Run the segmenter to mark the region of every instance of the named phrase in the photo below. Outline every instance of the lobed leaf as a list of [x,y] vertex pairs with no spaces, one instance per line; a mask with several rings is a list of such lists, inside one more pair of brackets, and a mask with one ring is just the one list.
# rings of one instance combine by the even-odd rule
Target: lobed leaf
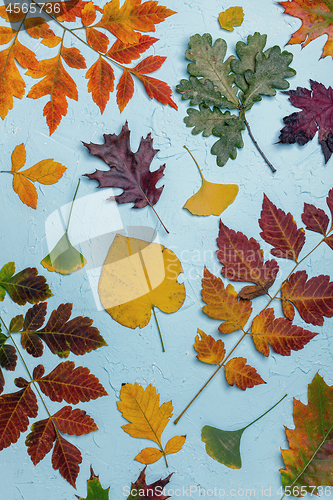
[[7,292],[13,301],[17,304],[24,305],[28,302],[34,304],[53,296],[53,295],[46,282],[46,280],[43,276],[39,276],[36,268],[27,268],[20,272],[14,275],[15,271],[15,264],[12,262],[7,263],[9,264],[4,265],[0,271],[0,300],[4,300],[5,294]]
[[244,18],[244,13],[242,7],[230,7],[225,11],[220,13],[218,18],[221,28],[229,31],[233,31],[235,26],[236,27],[241,26],[242,23]]
[[248,89],[249,85],[245,76],[248,70],[254,72],[256,64],[256,55],[260,52],[262,52],[266,44],[267,35],[262,35],[258,32],[256,32],[252,35],[248,35],[247,39],[247,43],[240,41],[236,42],[236,51],[239,58],[232,59],[231,64],[231,71],[236,74],[235,79],[236,85],[244,92]]
[[[189,80],[183,79],[181,81],[176,87],[177,91],[182,94],[182,100],[190,99],[190,105],[193,106],[203,104],[207,107],[213,106],[217,107],[228,108],[230,102],[224,97],[222,97],[220,92],[216,90],[213,84],[210,80],[199,79],[193,76],[190,76]],[[234,108],[233,104],[230,108]],[[187,110],[188,114],[190,110]]]
[[200,333],[201,339],[200,339],[198,334],[195,338],[194,348],[199,354],[195,355],[199,360],[206,363],[219,365],[223,360],[225,355],[225,351],[224,344],[221,339],[216,341],[212,336],[206,334],[198,328],[196,333]]
[[166,486],[169,482],[172,475],[172,473],[164,479],[161,479],[147,486],[146,480],[146,476],[145,474],[146,466],[141,472],[136,482],[131,484],[131,492],[127,500],[140,500],[143,496],[143,498],[147,497],[151,500],[165,500],[170,497],[162,494]]
[[90,473],[91,473],[90,477],[87,482],[87,498],[77,497],[80,500],[109,500],[109,486],[107,489],[103,489],[101,484],[99,480],[99,476],[96,476],[92,468],[92,466],[90,466]]
[[254,368],[247,364],[246,363],[247,359],[240,357],[232,358],[225,366],[225,376],[226,380],[230,386],[236,385],[238,387],[243,390],[254,387],[254,386],[266,383],[257,372]]

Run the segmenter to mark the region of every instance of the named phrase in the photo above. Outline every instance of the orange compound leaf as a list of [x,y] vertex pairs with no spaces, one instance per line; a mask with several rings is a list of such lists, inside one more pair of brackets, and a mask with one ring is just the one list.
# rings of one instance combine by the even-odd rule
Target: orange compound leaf
[[283,283],[281,289],[282,305],[284,314],[289,320],[293,320],[294,316],[294,304],[303,320],[314,325],[323,325],[324,317],[333,317],[333,282],[329,281],[329,276],[323,275],[309,279],[305,270],[292,274],[288,280]]
[[321,58],[323,58],[329,55],[333,57],[333,25],[332,18],[333,8],[331,2],[326,0],[316,0],[315,3],[311,0],[293,0],[291,1],[279,2],[285,9],[285,13],[298,18],[302,20],[302,25],[291,37],[288,44],[301,44],[302,48],[318,37],[324,34],[328,34],[328,38],[324,46]]
[[[107,395],[106,391],[95,376],[91,374],[89,369],[84,367],[79,367],[75,368],[74,362],[66,361],[58,365],[54,370],[44,377],[40,376],[40,372],[34,372],[34,379],[36,374],[40,377],[35,379],[38,383],[42,392],[46,395],[53,401],[61,402],[64,400],[68,403],[75,404],[88,401]],[[41,364],[35,369],[42,369]]]
[[117,102],[120,112],[122,112],[130,100],[134,93],[134,82],[132,77],[129,71],[125,70],[122,75],[117,86]]
[[172,91],[170,87],[164,82],[154,78],[138,73],[135,75],[143,82],[145,89],[147,93],[150,98],[154,98],[163,104],[168,104],[174,109],[178,110],[178,107],[175,102],[171,99]]
[[88,86],[88,90],[92,95],[93,100],[97,105],[100,109],[101,113],[103,113],[110,96],[110,94],[114,89],[114,73],[112,67],[100,56],[98,60],[89,68],[86,74],[86,78],[89,79]]
[[133,72],[142,74],[151,73],[155,71],[161,67],[163,63],[166,59],[166,57],[156,56],[148,56],[147,58],[141,61],[138,65],[133,68]]
[[229,334],[237,330],[242,330],[251,315],[252,309],[252,305],[251,301],[247,301],[238,298],[237,293],[231,283],[225,288],[221,279],[216,277],[204,267],[204,276],[202,280],[202,291],[201,289],[202,300],[207,304],[203,308],[203,312],[212,318],[225,321],[218,328],[221,333]]
[[17,392],[0,396],[0,450],[9,447],[12,443],[16,443],[19,438],[21,433],[27,430],[29,423],[29,418],[34,418],[37,416],[38,410],[37,400],[35,395],[28,384]]
[[269,356],[269,343],[274,351],[283,356],[289,356],[292,350],[297,351],[303,348],[317,333],[309,331],[292,324],[289,320],[282,318],[275,319],[273,308],[269,308],[262,311],[253,319],[252,330],[251,334],[256,348],[260,352],[267,357]]
[[302,222],[306,225],[306,229],[325,235],[328,227],[329,222],[329,218],[323,210],[317,208],[311,204],[304,203],[304,210],[302,216]]
[[61,51],[61,56],[68,66],[78,69],[82,69],[86,68],[86,65],[85,60],[78,48],[73,47],[69,48],[62,46]]
[[66,434],[80,436],[98,430],[98,428],[95,423],[93,419],[84,411],[80,409],[73,409],[69,406],[65,406],[55,414],[53,416],[53,421],[59,431]]
[[197,333],[201,334],[201,339],[199,339],[199,335],[196,336],[194,346],[195,350],[199,353],[196,357],[201,361],[206,363],[219,365],[222,361],[224,359],[225,353],[224,343],[220,339],[216,341],[212,336],[206,334],[198,328]]
[[17,32],[17,31],[11,28],[7,27],[2,27],[1,25],[0,30],[0,43],[1,45],[6,44],[10,42]]
[[92,24],[95,21],[96,17],[96,8],[93,3],[92,0],[85,5],[81,12],[81,19],[82,23],[84,26],[88,26]]
[[92,48],[98,52],[102,52],[103,53],[107,52],[109,41],[108,37],[103,33],[93,28],[86,28],[86,36],[87,42]]
[[266,294],[268,290],[274,283],[279,267],[275,260],[271,260],[264,262],[263,253],[258,242],[253,238],[248,239],[243,233],[231,230],[220,221],[217,242],[219,249],[216,253],[219,260],[224,267],[222,269],[222,275],[233,281],[255,282],[255,286],[248,286],[243,288],[238,296],[245,299],[251,299]]
[[259,220],[259,224],[262,231],[260,235],[265,241],[275,247],[269,252],[276,257],[290,259],[296,261],[305,241],[304,229],[298,229],[291,213],[286,214],[282,209],[278,209],[265,194],[262,207],[261,216]]
[[51,418],[49,418],[33,423],[31,427],[31,432],[27,435],[25,443],[28,449],[27,450],[30,457],[32,461],[35,466],[52,450],[53,444],[56,438],[56,434],[55,430],[54,425]]
[[54,470],[59,470],[60,474],[76,489],[75,483],[80,469],[79,465],[82,461],[82,457],[80,452],[75,446],[64,439],[61,435],[57,434],[56,441],[52,457],[52,465]]
[[141,53],[145,52],[148,48],[158,40],[157,38],[151,37],[148,35],[140,35],[139,39],[135,42],[130,44],[124,44],[121,40],[117,39],[107,53],[107,57],[108,56],[117,61],[123,64],[129,64],[134,60],[140,57]]
[[240,357],[229,360],[225,367],[225,377],[229,385],[232,386],[235,384],[238,387],[243,390],[254,387],[256,385],[264,384],[265,382],[257,372],[254,368],[246,364],[247,359]]

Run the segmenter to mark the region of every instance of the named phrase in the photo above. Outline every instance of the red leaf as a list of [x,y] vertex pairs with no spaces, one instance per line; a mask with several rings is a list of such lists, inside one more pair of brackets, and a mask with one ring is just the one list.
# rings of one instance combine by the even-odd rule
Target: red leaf
[[65,406],[55,414],[52,417],[55,424],[58,430],[63,433],[80,436],[84,434],[87,434],[98,429],[93,419],[84,411],[80,409],[73,409],[69,406]]
[[141,61],[138,65],[133,68],[133,72],[136,72],[141,74],[150,73],[154,72],[155,71],[161,67],[163,63],[166,59],[166,57],[156,56],[150,56],[145,59]]
[[46,23],[44,18],[40,17],[32,17],[30,18],[26,18],[24,21],[25,28],[31,37],[38,39],[39,38],[47,39],[55,36],[54,32],[50,28],[48,24]]
[[0,370],[0,394],[2,393],[5,385],[5,381],[3,373],[1,369]]
[[36,304],[31,308],[27,312],[24,320],[23,329],[27,331],[34,331],[42,327],[44,322],[47,310],[47,302],[41,302],[43,303]]
[[49,418],[34,423],[31,427],[32,432],[30,432],[26,438],[25,443],[28,449],[28,454],[29,454],[34,465],[36,465],[44,458],[46,454],[50,452],[53,446],[56,436],[54,425],[51,418]]
[[22,332],[21,339],[21,344],[24,349],[31,355],[36,358],[42,356],[43,352],[43,347],[44,347],[42,342],[36,334],[29,332]]
[[89,69],[86,74],[86,78],[89,79],[88,86],[88,92],[91,92],[92,94],[93,101],[97,104],[100,109],[101,113],[103,113],[110,96],[110,94],[114,89],[114,73],[112,68],[101,56]]
[[85,60],[78,48],[73,47],[69,48],[62,46],[61,51],[61,55],[64,60],[68,66],[78,69],[82,69],[86,68],[86,65]]
[[289,320],[282,318],[275,319],[273,308],[269,308],[262,311],[253,319],[252,330],[251,334],[257,350],[267,357],[269,356],[269,343],[274,351],[283,356],[289,356],[292,350],[296,351],[302,349],[317,333],[309,331],[292,324]]
[[333,317],[333,282],[329,281],[329,276],[321,275],[307,280],[307,273],[304,271],[298,271],[290,276],[289,280],[284,282],[281,288],[282,305],[285,316],[291,321],[294,316],[294,309],[292,304],[296,307],[303,320],[314,325],[322,325],[324,321],[324,317]]
[[125,70],[124,71],[120,78],[119,82],[117,86],[117,102],[120,112],[122,112],[126,106],[133,95],[134,91],[134,84],[133,79],[129,71]]
[[254,387],[256,385],[264,384],[265,382],[257,372],[254,368],[246,364],[247,359],[240,357],[229,360],[225,367],[225,376],[227,381],[230,386],[236,385],[238,387],[243,390]]
[[114,196],[118,204],[131,202],[135,203],[133,208],[143,208],[149,204],[154,205],[158,201],[164,186],[156,188],[156,183],[162,178],[165,165],[152,172],[149,169],[150,164],[156,154],[159,150],[153,149],[151,136],[150,132],[144,140],[142,137],[137,153],[132,153],[130,146],[130,132],[126,121],[119,135],[113,134],[104,134],[104,145],[82,143],[88,148],[90,153],[104,160],[111,169],[107,171],[96,170],[94,174],[84,174],[90,179],[96,180],[100,183],[98,187],[118,187],[125,190],[121,195]]
[[299,87],[295,90],[283,92],[290,96],[289,99],[293,106],[302,109],[302,111],[293,113],[283,119],[286,126],[282,129],[279,137],[280,143],[285,143],[289,144],[297,142],[301,145],[306,144],[310,139],[311,141],[318,130],[319,132],[318,138],[325,158],[325,164],[330,159],[333,149],[333,90],[331,86],[327,88],[322,84],[310,79],[311,90]]
[[33,371],[33,379],[36,380],[40,378],[44,375],[45,371],[45,369],[43,365],[39,365],[35,367]]
[[271,254],[277,257],[290,259],[296,261],[305,241],[304,229],[298,229],[293,217],[290,213],[286,214],[283,210],[279,209],[264,195],[261,217],[259,220],[259,224],[262,230],[260,236],[268,243],[275,247],[271,250]]
[[330,236],[326,238],[325,237],[325,241],[332,250],[333,250],[333,235]]
[[141,53],[145,52],[150,46],[158,40],[157,38],[154,38],[147,35],[140,35],[139,39],[135,42],[130,44],[125,44],[118,38],[107,53],[108,56],[117,61],[123,64],[128,64],[132,62],[132,60],[136,59],[140,57]]
[[17,360],[17,356],[15,347],[10,345],[5,344],[0,347],[0,366],[6,369],[6,370],[13,371],[15,370]]
[[331,213],[332,224],[331,225],[331,230],[333,227],[333,189],[331,189],[328,194],[327,198],[326,199],[327,204]]
[[67,361],[60,364],[51,372],[47,375],[36,380],[44,394],[48,396],[51,400],[61,402],[64,400],[68,403],[76,404],[80,402],[90,401],[92,399],[96,399],[107,394],[105,390],[96,377],[92,374],[88,368],[80,367],[75,368],[75,362]]
[[107,51],[109,40],[107,36],[99,31],[93,28],[87,28],[86,30],[87,42],[93,49],[99,52],[105,53]]
[[0,450],[5,448],[16,442],[19,438],[21,432],[25,432],[28,428],[29,422],[28,418],[36,418],[38,411],[37,400],[35,395],[28,384],[28,386],[17,392],[0,396]]
[[175,109],[178,110],[178,107],[175,102],[171,99],[172,91],[170,87],[164,82],[154,78],[143,75],[141,73],[137,73],[137,75],[144,85],[146,91],[149,97],[151,98],[155,97],[157,100],[163,104],[168,104]]
[[317,208],[311,204],[304,203],[304,210],[302,216],[302,222],[306,225],[306,229],[325,235],[326,233],[329,222],[329,218],[323,210]]
[[77,476],[80,470],[79,465],[82,461],[82,457],[80,451],[73,445],[66,440],[59,434],[57,436],[55,445],[52,457],[52,465],[55,470],[59,470],[60,474],[76,489],[75,485]]
[[238,296],[246,299],[264,295],[273,284],[279,269],[277,262],[273,259],[264,263],[263,253],[258,242],[253,238],[248,239],[243,233],[233,231],[223,224],[220,220],[217,242],[219,249],[216,253],[219,260],[223,265],[222,271],[222,275],[233,281],[243,281],[256,283],[256,287],[244,287]]
[[89,1],[84,7],[81,12],[81,17],[82,23],[84,26],[88,26],[92,24],[95,21],[96,17],[96,7],[94,6],[92,1]]
[[149,500],[165,500],[171,496],[161,495],[167,483],[168,484],[173,473],[167,476],[165,479],[161,479],[147,486],[146,480],[146,476],[145,474],[146,466],[140,473],[139,477],[136,482],[131,484],[131,490],[136,490],[142,492],[142,496],[140,492],[140,496],[144,498],[149,498]]

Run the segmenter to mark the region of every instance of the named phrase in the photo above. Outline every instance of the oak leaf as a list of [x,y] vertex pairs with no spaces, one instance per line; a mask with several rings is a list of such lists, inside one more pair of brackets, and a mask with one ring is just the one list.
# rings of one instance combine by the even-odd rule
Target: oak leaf
[[292,144],[296,142],[302,146],[312,139],[318,131],[318,140],[325,158],[325,163],[327,163],[331,156],[333,151],[333,90],[331,86],[327,88],[322,84],[310,79],[311,90],[306,88],[299,87],[295,90],[288,91],[284,93],[290,96],[289,99],[293,106],[301,109],[302,111],[293,113],[283,118],[285,125],[280,131],[279,142],[281,143]]
[[10,297],[16,304],[23,305],[27,303],[34,304],[47,299],[53,295],[46,281],[45,277],[38,275],[38,272],[36,268],[26,268],[15,275],[15,266],[14,262],[9,262],[0,269],[0,301],[3,301],[7,292]]
[[286,432],[289,448],[281,451],[284,462],[285,468],[280,470],[283,488],[289,487],[292,496],[303,496],[303,492],[317,495],[321,491],[316,487],[333,486],[332,469],[331,465],[333,449],[332,437],[333,423],[333,387],[327,385],[322,377],[317,373],[308,387],[308,403],[304,404],[294,398],[294,410],[293,414],[295,429],[286,428]]
[[198,334],[195,338],[194,349],[199,353],[196,357],[201,361],[206,363],[219,365],[223,360],[225,355],[225,351],[224,344],[221,339],[216,341],[212,336],[206,334],[201,330],[197,328],[197,333],[199,333],[201,337],[201,340]]
[[87,481],[87,497],[83,498],[84,497],[76,497],[80,500],[109,500],[109,491],[110,487],[103,489],[99,479],[99,476],[95,475],[91,465],[90,467],[90,477]]
[[274,311],[271,307],[262,311],[253,319],[251,335],[257,350],[267,357],[269,356],[269,344],[275,352],[284,356],[289,356],[292,350],[296,351],[302,349],[317,333],[309,331],[292,324],[289,320],[282,318],[275,318]]
[[294,316],[294,305],[303,319],[303,320],[314,325],[323,325],[324,317],[333,317],[333,282],[329,281],[329,276],[322,275],[308,279],[306,271],[302,270],[292,274],[288,280],[283,283],[281,289],[282,305],[284,314],[289,320],[293,320]]
[[203,308],[203,312],[212,318],[225,321],[218,328],[220,332],[226,334],[231,333],[237,330],[242,330],[250,316],[252,311],[251,301],[246,301],[242,299],[239,299],[237,293],[232,285],[230,284],[225,288],[221,279],[216,277],[205,267],[204,270],[204,276],[202,280],[202,289],[201,293],[203,301],[207,304]]
[[230,386],[236,385],[238,387],[243,390],[254,387],[256,385],[264,384],[265,382],[257,372],[254,368],[247,364],[246,363],[246,359],[242,357],[238,357],[236,358],[232,358],[225,366],[225,376],[226,380]]
[[227,11],[222,11],[219,15],[218,19],[220,24],[221,28],[229,31],[233,31],[235,26],[236,27],[241,26],[242,23],[244,19],[244,13],[242,7],[231,7],[226,10]]
[[[168,484],[173,473],[172,473],[165,478],[158,480],[153,483],[148,485],[146,482],[146,477],[145,473],[146,467],[140,472],[139,478],[135,482],[131,484],[131,492],[127,500],[139,500],[143,497],[147,497],[151,500],[165,500],[170,497],[162,494],[166,485]],[[91,500],[89,499],[81,499],[84,500]]]
[[122,429],[132,437],[151,440],[159,446],[159,449],[155,448],[147,448],[142,450],[134,459],[140,462],[147,464],[154,463],[164,455],[166,461],[166,455],[178,452],[182,447],[185,441],[185,436],[176,436],[170,439],[163,449],[161,442],[161,436],[172,415],[173,406],[171,401],[164,403],[160,406],[159,401],[159,395],[154,387],[150,385],[145,389],[137,383],[133,384],[123,384],[120,394],[120,401],[117,402],[117,408],[121,411],[124,418],[131,423],[122,426]]

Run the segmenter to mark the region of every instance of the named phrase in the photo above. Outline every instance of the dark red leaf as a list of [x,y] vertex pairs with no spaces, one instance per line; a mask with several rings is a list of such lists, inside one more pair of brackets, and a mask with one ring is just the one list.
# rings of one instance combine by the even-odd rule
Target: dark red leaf
[[217,256],[219,260],[223,265],[222,271],[222,275],[231,280],[238,281],[253,282],[257,286],[246,287],[241,290],[239,297],[245,299],[251,299],[261,295],[264,295],[273,284],[275,280],[279,267],[276,261],[272,260],[264,262],[263,253],[258,242],[253,238],[248,239],[243,233],[233,231],[223,224],[220,220],[217,242],[218,247]]
[[89,144],[83,143],[88,149],[90,153],[102,159],[111,169],[107,171],[96,170],[94,174],[84,174],[90,179],[99,181],[99,188],[108,187],[118,187],[124,189],[123,193],[114,197],[118,204],[133,202],[134,204],[133,208],[143,208],[149,204],[154,205],[159,199],[164,186],[156,188],[156,183],[162,178],[165,165],[152,172],[149,169],[151,163],[158,150],[153,149],[151,136],[150,132],[145,139],[141,138],[140,146],[136,153],[132,152],[130,146],[130,132],[126,121],[119,135],[113,134],[104,134],[105,143],[101,145],[91,143]]
[[131,484],[131,490],[141,491],[140,496],[144,498],[149,498],[149,500],[165,500],[171,496],[166,496],[161,494],[163,491],[166,484],[168,484],[173,473],[169,474],[165,479],[161,479],[149,485],[146,484],[146,477],[145,473],[146,467],[140,472],[139,478],[135,481],[137,482]]
[[19,388],[27,388],[29,386],[29,382],[27,380],[22,377],[18,377],[14,379],[14,384]]
[[53,416],[53,420],[58,430],[63,433],[80,436],[84,434],[87,434],[98,429],[93,419],[84,411],[80,409],[73,409],[69,406],[65,406],[55,414]]
[[10,371],[14,371],[16,366],[17,358],[16,350],[14,346],[4,344],[0,348],[0,366]]
[[25,443],[28,449],[28,454],[29,454],[34,465],[36,465],[44,458],[46,454],[50,452],[53,446],[56,436],[54,425],[51,418],[50,418],[33,423],[31,427],[31,431],[26,438]]
[[281,131],[279,138],[281,143],[287,143],[289,144],[297,142],[301,145],[306,144],[310,139],[311,141],[318,130],[319,132],[319,140],[325,159],[325,164],[330,158],[333,151],[333,90],[331,86],[327,88],[320,83],[310,80],[311,90],[299,87],[295,90],[283,92],[290,96],[289,99],[293,106],[303,110],[300,112],[294,113],[288,116],[283,119],[286,125]]
[[42,356],[44,347],[42,342],[40,338],[35,334],[27,331],[28,332],[22,332],[21,339],[21,344],[24,349],[31,355],[36,358]]
[[71,361],[67,361],[59,364],[51,373],[37,380],[42,392],[48,396],[51,400],[60,402],[64,400],[68,403],[76,404],[81,401],[82,402],[88,401],[108,394],[95,376],[91,374],[89,369],[84,367],[79,367],[75,368],[75,363]]
[[333,282],[329,281],[329,276],[321,275],[307,280],[307,273],[304,271],[298,271],[290,276],[289,280],[285,281],[281,288],[282,305],[284,314],[289,320],[293,320],[294,316],[294,310],[293,305],[296,307],[303,320],[314,325],[322,325],[324,321],[324,317],[333,317]]
[[107,53],[108,56],[117,61],[123,64],[128,64],[132,62],[132,60],[136,59],[140,57],[141,53],[145,52],[150,46],[159,39],[151,37],[148,35],[140,35],[139,40],[131,44],[125,44],[118,38]]
[[4,377],[3,372],[0,367],[0,394],[2,393],[5,385],[5,381]]
[[28,428],[29,422],[28,418],[36,418],[38,411],[37,399],[29,385],[23,389],[17,392],[0,396],[0,450],[5,448],[16,442],[19,438],[21,432],[25,432]]
[[259,220],[259,224],[262,230],[260,236],[268,243],[274,247],[271,251],[272,255],[277,257],[290,259],[296,261],[305,241],[304,229],[298,229],[293,217],[290,213],[286,214],[283,210],[279,209],[264,195],[263,205],[262,206],[261,217]]
[[331,213],[332,224],[331,225],[331,230],[333,227],[333,189],[331,189],[328,194],[327,198],[326,199],[327,204]]
[[332,250],[333,250],[333,235],[330,236],[326,238],[325,237],[325,241]]
[[14,263],[8,263],[1,269],[0,274],[0,300],[3,300],[4,295],[1,292],[4,289],[10,296],[13,301],[19,305],[23,305],[27,302],[34,304],[47,299],[53,295],[46,282],[45,277],[39,276],[36,268],[27,268],[20,272],[14,275],[15,269]]
[[59,470],[60,474],[76,489],[75,485],[77,476],[79,472],[79,465],[82,461],[82,457],[80,451],[72,444],[65,440],[62,436],[58,434],[56,438],[56,441],[52,457],[52,465],[55,470]]
[[33,307],[28,310],[25,316],[23,328],[27,331],[35,331],[39,328],[41,328],[44,322],[47,310],[47,302],[43,302],[33,306]]
[[39,379],[44,375],[45,371],[45,369],[43,365],[39,365],[35,367],[33,371],[33,379],[35,380]]
[[302,216],[302,220],[305,225],[306,223],[306,229],[325,235],[326,233],[329,222],[329,218],[323,210],[317,208],[311,204],[304,203],[304,210]]

